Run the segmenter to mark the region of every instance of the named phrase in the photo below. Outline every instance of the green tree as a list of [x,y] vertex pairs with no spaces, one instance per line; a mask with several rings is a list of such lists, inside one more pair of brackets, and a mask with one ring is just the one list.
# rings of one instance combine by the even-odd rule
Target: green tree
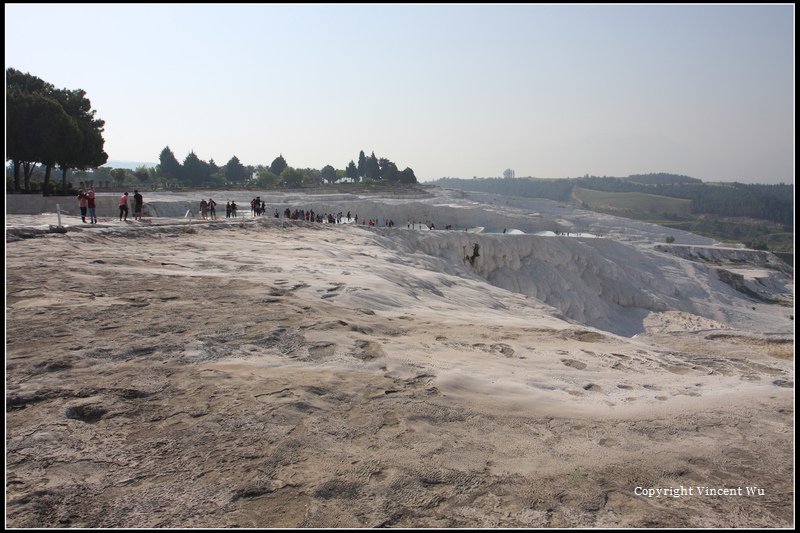
[[270,171],[276,175],[281,176],[283,172],[288,166],[286,160],[280,155],[270,164]]
[[310,168],[298,169],[303,175],[303,186],[310,187],[316,187],[321,185],[323,181],[320,170]]
[[169,180],[179,180],[182,175],[182,170],[181,165],[176,158],[174,154],[167,145],[161,152],[159,156],[160,165],[159,166],[159,175],[166,177]]
[[254,184],[255,185],[260,188],[277,188],[281,183],[281,178],[273,173],[267,168],[263,168],[257,172],[256,178]]
[[[6,160],[11,160],[14,168],[14,191],[20,191],[20,168],[24,173],[24,191],[31,192],[30,182],[37,163],[43,163],[42,158],[50,159],[65,147],[62,146],[48,146],[48,143],[65,141],[58,134],[67,132],[67,125],[64,119],[65,113],[61,107],[52,97],[54,86],[30,74],[9,67],[6,71]],[[49,187],[44,186],[44,194],[48,194]],[[47,177],[49,182],[49,167]]]
[[380,179],[388,183],[395,183],[399,181],[399,172],[396,165],[392,162],[386,158],[380,158],[378,164],[379,162],[379,171]]
[[114,181],[118,186],[123,184],[125,180],[127,174],[125,169],[120,168],[116,168],[111,170],[111,174],[113,177]]
[[[35,95],[14,86],[9,81],[7,85],[6,102],[6,159],[12,161],[14,170],[14,191],[22,190],[20,183],[20,170],[24,169],[24,192],[30,192],[30,176],[32,172],[31,165],[35,166],[36,155],[34,146],[35,140],[34,132],[31,126],[36,114],[35,106],[44,105],[41,95]],[[9,80],[13,79],[13,75],[9,75],[7,70],[7,76]],[[13,69],[7,69],[16,73]]]
[[229,183],[236,184],[243,184],[248,176],[246,169],[241,163],[237,157],[233,156],[224,167],[224,171],[225,177]]
[[212,158],[206,164],[206,172],[208,176],[208,186],[214,188],[223,188],[230,184],[224,174],[224,167],[219,167]]
[[105,122],[95,116],[97,111],[92,109],[90,101],[82,89],[74,90],[61,89],[54,91],[54,96],[70,117],[74,119],[80,131],[76,138],[70,139],[69,144],[62,152],[62,156],[57,161],[62,172],[62,191],[66,192],[67,186],[67,173],[72,168],[83,169],[99,167],[107,162],[108,156],[103,149],[105,140],[102,135],[104,128]]
[[399,182],[403,184],[414,184],[418,183],[418,182],[413,170],[409,167],[407,167],[399,173]]
[[298,188],[302,186],[304,177],[303,173],[291,167],[287,167],[283,171],[280,176],[281,183],[284,188]]
[[193,186],[201,186],[206,182],[207,174],[207,164],[204,164],[192,150],[184,160],[182,167],[182,181]]
[[357,167],[352,159],[347,166],[345,170],[345,176],[353,180],[354,182],[358,181],[359,176]]
[[76,179],[81,179],[86,182],[86,186],[96,186],[103,183],[109,184],[113,179],[112,173],[111,172],[113,169],[106,167],[100,167],[85,171],[76,171]]
[[227,188],[228,182],[223,172],[218,171],[213,173],[209,172],[205,179],[204,186],[214,189],[218,189]]
[[218,165],[214,162],[213,158],[211,158],[208,163],[208,170],[210,175],[213,175],[217,173],[221,173],[222,171]]
[[[7,94],[7,156],[14,162],[15,180],[15,190],[19,190],[19,169],[21,165],[26,173],[26,190],[30,191],[30,176],[37,162],[45,164],[45,171],[43,191],[46,196],[50,191],[50,174],[54,165],[58,164],[62,171],[62,190],[66,190],[67,174],[70,168],[95,168],[107,162],[107,155],[103,150],[104,141],[102,137],[104,122],[96,117],[84,90],[59,89],[35,76],[10,68],[6,72]],[[35,155],[40,161],[19,159],[16,154]],[[47,99],[51,99],[61,108],[59,113]],[[41,113],[48,113],[51,117],[43,119]]]
[[147,183],[151,178],[151,169],[144,165],[141,165],[134,170],[133,175],[143,184]]
[[[48,128],[39,131],[39,135],[42,137],[43,149],[41,156],[41,161],[45,166],[45,173],[43,187],[43,196],[49,196],[51,192],[50,182],[51,178],[51,171],[58,161],[68,159],[70,154],[79,150],[82,140],[82,134],[75,120],[64,112],[62,107],[60,112],[56,112],[49,121]],[[64,177],[63,191],[66,191],[66,178]]]
[[6,73],[6,82],[7,90],[14,89],[27,93],[32,93],[49,94],[56,89],[53,85],[35,76],[28,73],[24,73],[14,68],[7,68]]
[[365,173],[366,177],[375,180],[379,179],[380,175],[380,169],[379,165],[378,160],[373,151],[370,157],[367,158],[366,161]]
[[335,183],[339,178],[336,172],[336,169],[331,165],[327,165],[321,169],[321,178],[328,183]]
[[44,194],[49,194],[49,185],[50,171],[58,159],[63,156],[64,151],[74,148],[74,143],[80,132],[75,122],[55,99],[42,93],[27,93],[13,88],[7,96],[7,127],[9,139],[7,146],[7,159],[14,161],[17,169],[21,165],[24,172],[24,187],[26,192],[30,192],[30,178],[38,162],[46,166]]
[[51,93],[54,87],[50,84],[31,74],[22,72],[13,68],[7,68],[6,73],[6,160],[11,160],[14,168],[14,191],[21,191],[20,182],[20,170],[23,169],[25,182],[24,190],[30,193],[30,178],[35,168],[34,151],[32,144],[37,142],[35,138],[36,133],[31,126],[31,105],[35,105],[33,94],[46,95]]
[[359,154],[358,163],[357,169],[359,177],[366,177],[366,157],[362,149]]

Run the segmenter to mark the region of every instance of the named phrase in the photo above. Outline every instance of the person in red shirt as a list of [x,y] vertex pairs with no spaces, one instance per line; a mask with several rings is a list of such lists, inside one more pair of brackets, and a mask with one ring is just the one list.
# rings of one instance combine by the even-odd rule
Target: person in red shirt
[[88,202],[85,191],[81,189],[78,195],[79,206],[81,215],[82,222],[86,224],[86,218],[88,206]]
[[119,199],[119,219],[122,221],[127,221],[128,211],[129,213],[128,202],[128,192],[125,192]]
[[91,223],[97,223],[96,211],[95,192],[92,187],[88,192],[86,196],[88,205],[88,209]]

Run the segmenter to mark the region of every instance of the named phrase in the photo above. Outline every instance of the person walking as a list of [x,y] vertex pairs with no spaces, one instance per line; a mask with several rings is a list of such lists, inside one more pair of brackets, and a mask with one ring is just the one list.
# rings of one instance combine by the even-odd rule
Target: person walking
[[128,192],[125,192],[119,199],[119,221],[127,221],[128,211],[129,213],[128,202]]
[[216,219],[216,214],[215,209],[216,203],[214,200],[210,198],[208,204],[209,211],[210,217],[212,220]]
[[140,221],[141,221],[141,218],[143,206],[143,196],[136,189],[134,192],[134,219]]
[[234,200],[231,203],[231,214],[232,218],[236,218],[237,216],[237,210],[238,208]]
[[87,205],[91,224],[92,223],[97,223],[96,210],[96,195],[94,189],[90,188],[86,195],[87,201]]
[[82,222],[86,224],[86,219],[88,204],[88,202],[85,191],[82,188],[79,192],[78,197],[79,207],[81,215]]
[[208,204],[207,203],[205,199],[201,199],[200,205],[200,209],[201,215],[203,219],[207,219]]

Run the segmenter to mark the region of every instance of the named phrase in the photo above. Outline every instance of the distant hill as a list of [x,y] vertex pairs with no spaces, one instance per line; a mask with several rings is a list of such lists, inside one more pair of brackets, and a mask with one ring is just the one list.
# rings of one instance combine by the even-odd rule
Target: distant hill
[[561,202],[571,201],[585,208],[649,221],[722,240],[741,242],[750,247],[780,251],[794,251],[794,184],[745,184],[736,182],[708,183],[692,177],[669,174],[646,174],[626,177],[590,176],[558,180],[527,178],[479,178],[470,179],[444,178],[432,183],[442,187],[499,194],[510,196],[547,198]]
[[691,183],[698,184],[703,183],[702,180],[683,175],[679,175],[664,173],[650,173],[652,174],[640,175],[631,175],[626,178],[630,181],[646,185],[684,184]]
[[593,190],[575,186],[572,194],[574,199],[580,204],[592,209],[609,210],[623,216],[627,213],[640,213],[660,215],[664,213],[683,215],[691,215],[691,200],[651,194],[640,192],[609,192]]
[[101,167],[112,168],[121,168],[133,170],[142,166],[153,167],[157,166],[159,163],[149,162],[126,161],[114,160],[110,160],[105,164]]

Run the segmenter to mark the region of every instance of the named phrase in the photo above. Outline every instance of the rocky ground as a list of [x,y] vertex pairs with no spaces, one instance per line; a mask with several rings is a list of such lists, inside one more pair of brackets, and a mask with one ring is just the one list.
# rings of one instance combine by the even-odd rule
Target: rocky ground
[[[373,230],[271,220],[192,223],[154,219],[150,224],[123,223],[62,233],[6,231],[6,527],[792,527],[794,523],[794,336],[743,331],[681,310],[649,314],[645,333],[629,339],[573,322],[538,300],[491,285],[440,265],[441,258],[408,260]],[[693,496],[646,497],[642,489],[693,487]],[[698,487],[742,489],[743,495],[709,494]],[[786,306],[758,307],[786,315]]]

